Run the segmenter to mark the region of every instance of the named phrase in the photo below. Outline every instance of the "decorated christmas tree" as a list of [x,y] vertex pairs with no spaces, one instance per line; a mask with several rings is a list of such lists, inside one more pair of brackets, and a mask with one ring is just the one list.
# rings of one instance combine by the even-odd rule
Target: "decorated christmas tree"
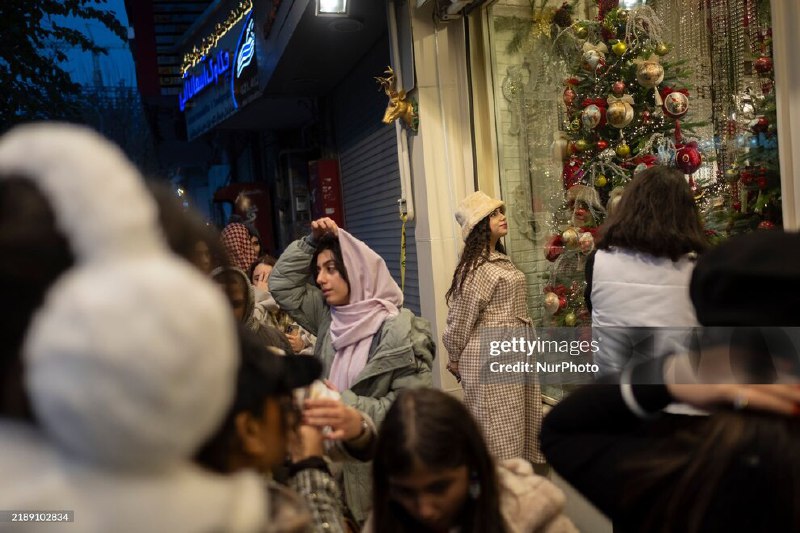
[[674,166],[686,174],[690,185],[698,197],[703,193],[691,177],[704,161],[696,141],[684,137],[698,123],[682,122],[689,111],[690,95],[685,85],[688,73],[683,61],[669,61],[670,44],[664,41],[665,27],[650,6],[639,6],[629,10],[620,8],[615,0],[598,0],[598,19],[575,22],[555,39],[557,43],[562,37],[574,44],[569,76],[564,82],[564,135],[554,143],[554,153],[563,160],[564,223],[546,244],[545,256],[553,263],[544,295],[544,306],[551,325],[574,326],[589,324],[591,320],[583,300],[585,257],[594,249],[596,229],[635,173],[656,164]]

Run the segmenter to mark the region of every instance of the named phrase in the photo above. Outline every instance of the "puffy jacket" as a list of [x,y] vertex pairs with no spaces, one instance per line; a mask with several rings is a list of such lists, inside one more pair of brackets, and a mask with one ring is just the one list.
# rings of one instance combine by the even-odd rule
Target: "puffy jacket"
[[[688,290],[695,261],[687,255],[675,262],[668,258],[655,257],[648,254],[619,248],[607,250],[597,250],[592,269],[588,274],[591,280],[591,299],[593,335],[601,350],[594,356],[601,375],[619,372],[635,354],[645,357],[656,357],[683,349],[687,340],[688,328],[699,326]],[[643,330],[635,328],[673,328]]]

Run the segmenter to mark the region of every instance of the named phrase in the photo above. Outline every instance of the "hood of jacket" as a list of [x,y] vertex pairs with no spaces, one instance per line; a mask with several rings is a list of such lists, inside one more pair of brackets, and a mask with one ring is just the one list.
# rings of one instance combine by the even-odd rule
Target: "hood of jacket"
[[238,268],[232,267],[218,267],[211,272],[211,276],[215,281],[222,274],[228,274],[234,276],[242,282],[245,288],[246,295],[245,312],[243,317],[241,323],[247,326],[250,330],[255,330],[257,327],[256,323],[258,322],[254,315],[255,311],[255,305],[256,301],[255,290],[246,273]]

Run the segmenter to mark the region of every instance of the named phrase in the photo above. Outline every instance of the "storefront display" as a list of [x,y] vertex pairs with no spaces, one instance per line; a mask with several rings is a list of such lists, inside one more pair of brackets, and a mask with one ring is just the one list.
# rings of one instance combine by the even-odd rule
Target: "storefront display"
[[656,163],[678,168],[684,173],[705,218],[711,241],[720,241],[735,233],[779,227],[782,221],[769,21],[770,0],[655,0],[537,1],[499,0],[485,8],[488,32],[488,58],[494,86],[494,103],[501,189],[513,216],[507,245],[513,261],[528,275],[531,313],[539,326],[589,326],[592,320],[583,303],[583,265],[593,247],[596,230],[635,173]]

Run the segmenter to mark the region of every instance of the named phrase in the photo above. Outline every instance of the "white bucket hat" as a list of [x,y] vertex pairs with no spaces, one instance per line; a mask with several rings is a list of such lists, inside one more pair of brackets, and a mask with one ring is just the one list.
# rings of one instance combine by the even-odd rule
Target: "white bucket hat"
[[482,220],[496,209],[501,207],[505,212],[505,203],[500,200],[492,198],[480,191],[476,191],[467,196],[461,201],[455,214],[455,218],[462,228],[462,239],[466,241],[473,228]]

